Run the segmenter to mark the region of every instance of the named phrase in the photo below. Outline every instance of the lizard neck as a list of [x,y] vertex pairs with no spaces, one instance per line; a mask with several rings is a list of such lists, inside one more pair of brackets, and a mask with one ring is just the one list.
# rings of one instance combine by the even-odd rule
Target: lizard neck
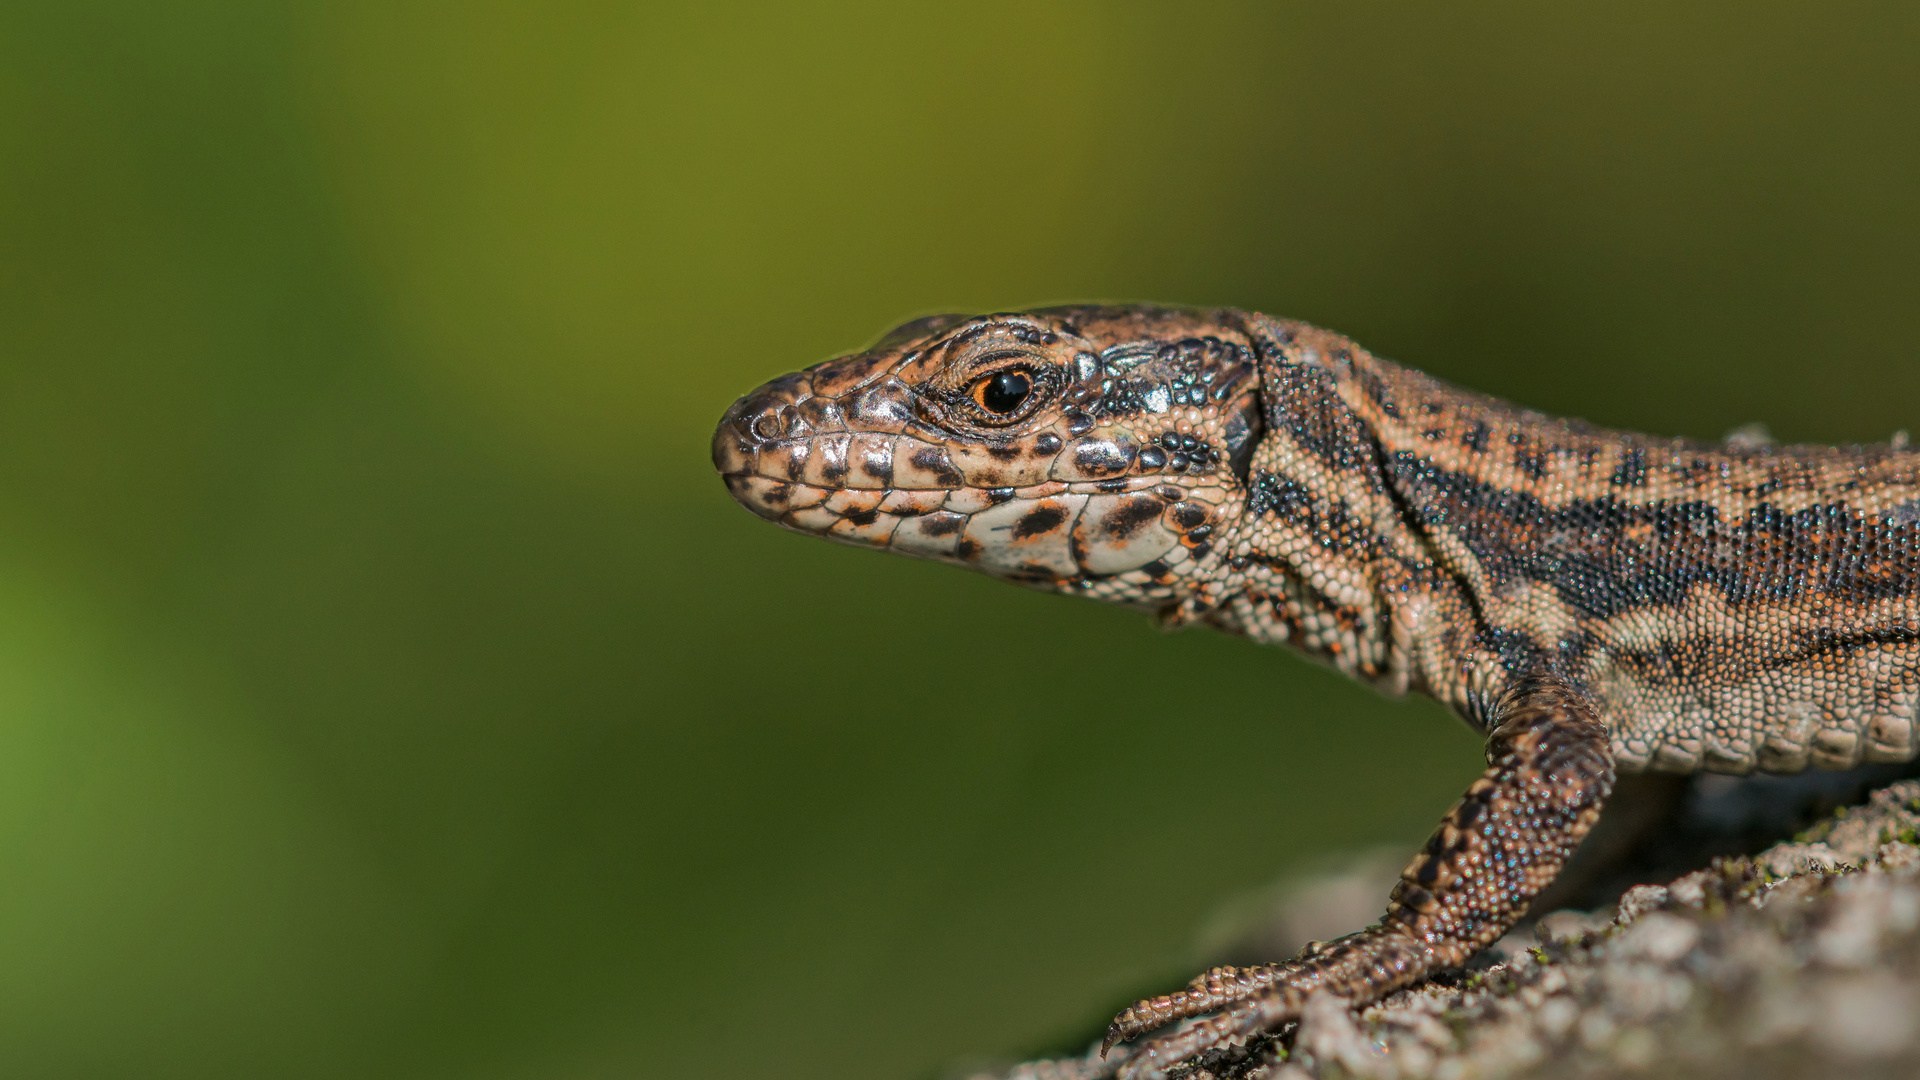
[[1353,402],[1364,395],[1364,352],[1343,337],[1303,324],[1255,317],[1263,403],[1261,439],[1248,464],[1245,495],[1229,545],[1227,598],[1209,616],[1218,626],[1256,639],[1286,644],[1394,695],[1414,688],[1432,694],[1468,715],[1470,695],[1458,661],[1472,638],[1471,600],[1435,557],[1418,520],[1393,482],[1390,457],[1370,417]]

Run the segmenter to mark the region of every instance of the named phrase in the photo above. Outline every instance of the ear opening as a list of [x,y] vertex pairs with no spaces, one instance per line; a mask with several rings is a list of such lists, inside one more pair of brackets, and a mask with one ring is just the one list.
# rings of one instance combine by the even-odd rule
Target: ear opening
[[1228,467],[1244,488],[1250,484],[1250,462],[1264,429],[1262,398],[1256,387],[1244,396],[1235,415],[1228,420],[1223,433],[1227,454]]

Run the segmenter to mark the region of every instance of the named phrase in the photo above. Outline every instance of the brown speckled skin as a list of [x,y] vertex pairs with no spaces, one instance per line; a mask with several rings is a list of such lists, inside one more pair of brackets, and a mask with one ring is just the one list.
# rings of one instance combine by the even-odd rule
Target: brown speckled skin
[[1109,1046],[1177,1022],[1165,1035],[1113,1053],[1107,1065],[1129,1080],[1157,1080],[1198,1053],[1286,1024],[1318,987],[1366,1002],[1462,960],[1509,929],[1588,831],[1620,770],[1798,771],[1913,758],[1920,666],[1920,456],[1899,444],[1861,447],[1708,445],[1593,428],[1469,393],[1374,357],[1338,334],[1249,312],[1126,306],[926,319],[900,328],[873,349],[776,380],[733,405],[715,433],[714,460],[735,496],[756,513],[796,530],[973,567],[1030,586],[1091,596],[1297,648],[1393,694],[1415,689],[1445,701],[1488,738],[1489,767],[1408,867],[1379,925],[1279,964],[1206,972],[1182,992],[1137,1003],[1114,1021]]

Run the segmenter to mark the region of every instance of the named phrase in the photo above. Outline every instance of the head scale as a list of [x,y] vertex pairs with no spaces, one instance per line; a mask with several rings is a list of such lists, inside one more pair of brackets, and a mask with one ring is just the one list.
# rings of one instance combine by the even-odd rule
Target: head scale
[[1255,341],[1237,312],[1128,306],[1060,308],[974,317],[938,316],[904,324],[870,349],[776,379],[736,402],[722,418],[713,443],[714,462],[736,498],[755,513],[794,530],[970,567],[1025,584],[1164,609],[1188,599],[1218,555],[1219,534],[1245,498],[1247,463],[1261,426]]

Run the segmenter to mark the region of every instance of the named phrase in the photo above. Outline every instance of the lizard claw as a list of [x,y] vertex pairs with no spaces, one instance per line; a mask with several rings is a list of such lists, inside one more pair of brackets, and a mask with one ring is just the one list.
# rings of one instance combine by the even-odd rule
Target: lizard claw
[[1112,1047],[1172,1021],[1206,1009],[1202,1008],[1191,1012],[1178,1011],[1177,1000],[1185,997],[1184,992],[1178,995],[1165,995],[1139,1001],[1125,1009],[1111,1023],[1101,1046],[1101,1057],[1105,1057]]

